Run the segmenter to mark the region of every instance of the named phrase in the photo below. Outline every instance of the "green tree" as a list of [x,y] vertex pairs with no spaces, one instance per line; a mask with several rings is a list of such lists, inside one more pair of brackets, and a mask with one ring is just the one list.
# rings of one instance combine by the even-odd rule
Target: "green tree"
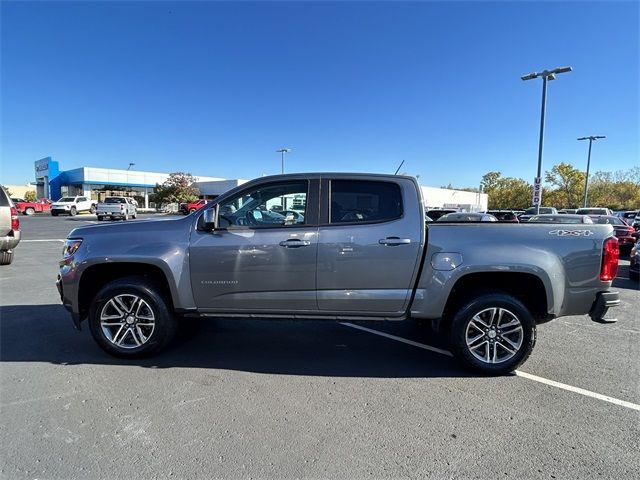
[[4,190],[5,190],[8,197],[12,197],[13,196],[9,189],[6,186],[2,185],[1,185]]
[[532,193],[532,186],[526,180],[510,177],[502,177],[500,172],[493,171],[483,175],[481,182],[484,193],[488,194],[489,200],[489,208],[494,209],[522,209],[527,208],[530,204]]
[[[545,180],[559,191],[551,197],[554,198],[554,206],[561,208],[575,208],[580,207],[586,178],[585,173],[580,171],[567,163],[561,162],[545,173]],[[545,196],[544,191],[543,194],[543,203]]]
[[26,192],[24,197],[27,202],[34,202],[37,200],[36,191],[34,190],[30,190]]
[[172,203],[189,202],[197,200],[199,192],[197,188],[193,185],[198,179],[191,174],[183,172],[175,172],[170,174],[167,180],[162,184],[157,184],[154,190],[154,201],[157,203]]

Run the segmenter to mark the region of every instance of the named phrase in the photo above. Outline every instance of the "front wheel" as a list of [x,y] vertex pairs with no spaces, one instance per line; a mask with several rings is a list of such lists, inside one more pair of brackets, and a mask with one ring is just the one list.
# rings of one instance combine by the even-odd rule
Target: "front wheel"
[[153,355],[169,343],[176,331],[176,321],[159,287],[145,278],[133,276],[115,280],[104,286],[93,300],[89,314],[89,325],[92,336],[101,348],[113,356],[124,358],[138,358]]
[[76,207],[71,207],[69,212],[71,216],[76,216],[77,212],[77,211]]
[[193,208],[191,209],[189,209],[188,213],[190,214],[195,212],[197,210]]
[[529,357],[535,344],[536,336],[536,323],[530,311],[517,299],[507,294],[496,292],[487,292],[479,294],[462,304],[453,317],[450,332],[452,349],[456,358],[468,368],[484,374],[501,375],[514,371]]

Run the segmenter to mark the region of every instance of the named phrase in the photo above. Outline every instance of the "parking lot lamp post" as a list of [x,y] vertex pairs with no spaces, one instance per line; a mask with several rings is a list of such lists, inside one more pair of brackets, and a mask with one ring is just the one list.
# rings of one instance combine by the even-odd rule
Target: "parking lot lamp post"
[[286,148],[282,148],[277,150],[276,151],[276,152],[281,153],[281,173],[284,174],[285,170],[285,154],[290,153],[292,149]]
[[584,191],[583,200],[583,207],[587,209],[588,197],[588,185],[590,165],[590,161],[592,146],[592,142],[596,140],[606,138],[606,136],[590,136],[586,137],[581,137],[576,140],[580,141],[585,140],[589,140],[588,157],[587,167],[586,174]]
[[[540,127],[537,171],[536,184],[541,186],[542,160],[543,144],[544,134],[545,118],[546,102],[547,82],[555,79],[557,74],[571,72],[572,68],[568,66],[566,67],[561,67],[550,70],[545,70],[541,72],[533,72],[521,77],[523,81],[531,80],[542,76],[543,82]],[[541,197],[539,195],[538,200],[535,204],[535,213],[539,215],[539,210],[541,201]]]

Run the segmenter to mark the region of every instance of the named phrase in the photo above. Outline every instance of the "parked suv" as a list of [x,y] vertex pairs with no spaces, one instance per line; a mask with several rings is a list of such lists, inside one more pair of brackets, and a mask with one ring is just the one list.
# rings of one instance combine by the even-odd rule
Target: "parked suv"
[[76,196],[74,197],[62,197],[51,205],[51,212],[52,216],[57,216],[62,213],[74,216],[78,213],[83,212],[90,212],[92,215],[96,210],[96,202],[83,196]]
[[18,244],[20,240],[20,225],[17,210],[11,200],[8,196],[4,188],[0,187],[0,265],[7,265],[13,262],[13,250]]

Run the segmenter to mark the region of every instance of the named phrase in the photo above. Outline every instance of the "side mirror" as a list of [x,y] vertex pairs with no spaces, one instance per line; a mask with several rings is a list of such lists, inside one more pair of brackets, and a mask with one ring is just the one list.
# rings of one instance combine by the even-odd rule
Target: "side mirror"
[[203,216],[203,229],[210,231],[214,230],[215,226],[216,214],[216,208],[209,208],[204,211]]

